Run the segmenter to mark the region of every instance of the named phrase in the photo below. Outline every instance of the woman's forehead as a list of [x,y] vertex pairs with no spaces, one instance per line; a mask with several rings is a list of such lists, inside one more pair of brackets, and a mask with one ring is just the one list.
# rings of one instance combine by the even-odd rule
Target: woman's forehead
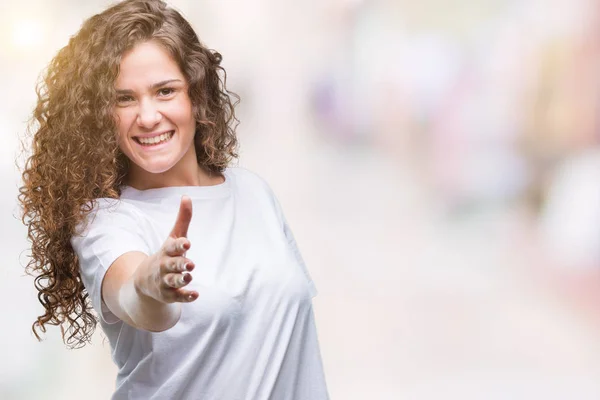
[[184,77],[177,63],[171,56],[168,51],[161,46],[153,42],[145,42],[137,45],[122,56],[119,70],[119,74],[115,83],[118,89],[133,89],[133,87],[146,87],[162,81],[177,79],[185,81]]

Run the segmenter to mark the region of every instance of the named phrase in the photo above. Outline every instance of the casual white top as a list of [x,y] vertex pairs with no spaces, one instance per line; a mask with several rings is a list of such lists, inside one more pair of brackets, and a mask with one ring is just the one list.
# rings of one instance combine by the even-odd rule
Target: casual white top
[[[82,279],[111,346],[113,359],[119,369],[113,399],[290,400],[324,400],[328,398],[311,302],[316,291],[278,202],[267,183],[255,174],[238,167],[224,170],[225,182],[214,186],[188,187],[170,187],[141,191],[124,186],[120,200],[99,199],[84,231],[70,240],[79,259]],[[192,246],[185,256],[194,261],[193,280],[187,287],[199,292],[198,300],[182,304],[182,317],[173,328],[157,333],[133,328],[116,317],[101,299],[101,284],[106,271],[119,256],[129,251],[140,251],[149,255],[158,251],[168,236],[175,222],[181,197],[184,193],[192,198],[193,214],[188,234]]]

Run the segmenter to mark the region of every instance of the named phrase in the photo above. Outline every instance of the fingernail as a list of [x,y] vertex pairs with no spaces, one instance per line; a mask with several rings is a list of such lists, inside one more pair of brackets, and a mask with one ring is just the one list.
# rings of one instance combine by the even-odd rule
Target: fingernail
[[182,275],[180,277],[180,284],[182,285],[186,284],[185,277],[186,276]]
[[189,301],[193,301],[194,300],[194,296],[190,294],[190,295],[187,296],[187,297]]

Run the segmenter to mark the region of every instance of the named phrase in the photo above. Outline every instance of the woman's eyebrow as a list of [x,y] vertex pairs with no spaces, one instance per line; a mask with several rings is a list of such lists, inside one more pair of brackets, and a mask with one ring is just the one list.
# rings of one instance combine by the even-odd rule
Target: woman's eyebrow
[[[151,85],[151,89],[156,89],[170,83],[177,82],[183,82],[179,79],[169,79],[162,81],[158,82]],[[133,93],[133,91],[129,89],[116,89],[116,93],[119,94],[129,94]]]
[[155,89],[170,83],[175,82],[181,82],[181,80],[179,79],[168,79],[154,84],[150,87],[153,89]]

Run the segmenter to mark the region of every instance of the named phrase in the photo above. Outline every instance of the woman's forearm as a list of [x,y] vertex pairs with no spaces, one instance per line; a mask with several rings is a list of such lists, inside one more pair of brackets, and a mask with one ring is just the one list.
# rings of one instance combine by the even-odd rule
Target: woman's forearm
[[119,292],[119,302],[123,311],[130,319],[133,326],[137,328],[155,332],[159,332],[169,329],[177,323],[181,315],[181,303],[165,303],[157,300],[148,295],[148,289],[135,282],[134,276],[124,282]]
[[155,332],[163,331],[170,328],[176,324],[181,314],[181,304],[174,302],[160,301],[156,299],[160,291],[160,279],[155,272],[156,256],[151,256],[138,252],[131,252],[123,255],[116,260],[107,271],[103,283],[103,298],[112,313],[130,325],[137,328]]

